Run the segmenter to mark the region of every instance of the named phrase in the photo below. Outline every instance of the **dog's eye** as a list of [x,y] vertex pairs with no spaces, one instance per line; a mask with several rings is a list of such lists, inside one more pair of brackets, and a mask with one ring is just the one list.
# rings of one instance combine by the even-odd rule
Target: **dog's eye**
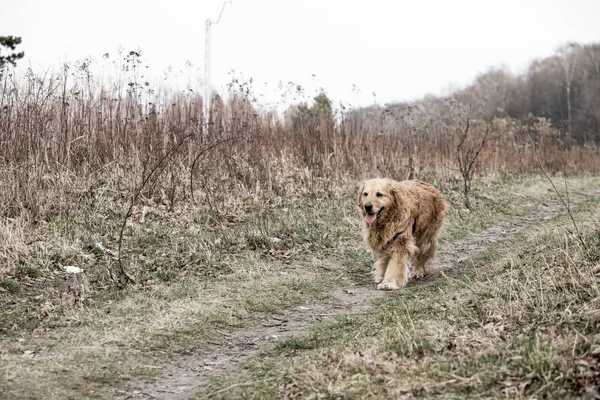
[[378,192],[376,193],[376,197],[381,197],[382,195],[382,193]]
[[367,197],[365,196],[368,196],[368,194],[369,193],[365,192],[364,191],[363,196]]

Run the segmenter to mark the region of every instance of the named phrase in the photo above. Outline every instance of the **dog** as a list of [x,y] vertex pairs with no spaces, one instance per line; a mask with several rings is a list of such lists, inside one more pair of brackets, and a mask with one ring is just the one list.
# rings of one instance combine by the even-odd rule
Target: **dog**
[[414,276],[418,278],[423,277],[427,274],[427,267],[434,257],[437,246],[437,236],[443,225],[446,208],[446,201],[439,191],[430,184],[417,180],[397,181],[377,178],[365,181],[361,184],[358,196],[358,205],[362,214],[364,239],[376,259],[372,274],[378,290],[396,290],[405,287],[410,278],[409,261],[414,267]]

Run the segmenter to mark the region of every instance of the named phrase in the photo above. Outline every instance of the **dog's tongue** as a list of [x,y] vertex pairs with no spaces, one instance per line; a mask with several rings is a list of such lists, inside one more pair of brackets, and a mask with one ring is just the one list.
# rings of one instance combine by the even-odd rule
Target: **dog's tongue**
[[377,214],[366,214],[365,219],[365,220],[368,224],[372,224],[377,218]]

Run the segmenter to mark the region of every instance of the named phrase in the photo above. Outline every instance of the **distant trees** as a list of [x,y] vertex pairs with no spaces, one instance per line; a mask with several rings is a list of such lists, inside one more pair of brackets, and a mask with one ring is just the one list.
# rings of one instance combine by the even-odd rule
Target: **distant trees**
[[[600,42],[584,45],[576,43],[567,43],[557,49],[554,55],[532,62],[526,73],[515,76],[504,68],[493,68],[479,75],[471,85],[452,94],[452,98],[466,105],[473,106],[477,109],[476,116],[489,122],[496,118],[508,117],[526,123],[532,116],[549,120],[553,126],[565,134],[563,138],[568,145],[578,144],[591,141],[600,144]],[[444,118],[451,118],[440,106],[442,99],[434,99],[430,97],[410,104],[388,104],[384,109],[398,109],[413,106],[415,110],[423,107],[428,113]],[[367,114],[371,115],[378,109],[372,107],[354,111],[346,117],[358,126]],[[379,113],[384,116],[385,110],[379,107]],[[413,112],[410,118],[414,119],[419,116]],[[425,113],[420,116],[425,118]]]
[[321,91],[314,99],[315,102],[310,111],[314,114],[320,117],[328,119],[332,117],[332,105],[331,101],[325,93]]
[[293,147],[298,150],[297,154],[304,162],[315,167],[322,167],[327,161],[323,159],[322,154],[332,155],[335,151],[334,130],[335,123],[334,123],[332,103],[328,96],[323,92],[321,92],[313,98],[314,102],[310,107],[305,103],[292,106],[285,111],[285,124],[292,136],[290,142]]
[[15,52],[16,48],[22,41],[20,37],[6,36],[0,36],[0,70],[4,68],[5,65],[9,64],[16,65],[16,61],[24,57],[24,52]]
[[480,112],[481,117],[489,121],[495,117],[502,117],[506,115],[506,111],[509,106],[511,101],[512,89],[514,78],[505,68],[492,68],[487,72],[479,75],[471,86],[465,90],[456,94],[455,98],[465,104],[469,104],[476,105]]
[[521,120],[525,120],[529,114],[551,120],[554,126],[559,128],[568,134],[568,138],[574,143],[581,143],[585,141],[593,141],[600,144],[600,44],[581,45],[574,43],[568,43],[558,49],[555,55],[532,63],[527,73],[521,76],[514,77],[506,84],[510,94],[504,111],[511,117]]
[[314,128],[324,122],[333,124],[333,115],[332,102],[324,92],[320,92],[314,99],[313,105],[309,107],[305,102],[298,105],[290,107],[286,112],[286,122],[294,126],[307,122]]

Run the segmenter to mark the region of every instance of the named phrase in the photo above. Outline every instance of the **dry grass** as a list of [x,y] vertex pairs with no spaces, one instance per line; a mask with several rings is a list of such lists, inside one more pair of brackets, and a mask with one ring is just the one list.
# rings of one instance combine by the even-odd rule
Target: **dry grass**
[[[360,242],[359,222],[354,201],[358,180],[376,175],[402,179],[411,175],[433,182],[452,202],[442,240],[450,240],[506,218],[528,212],[542,199],[552,199],[545,182],[531,173],[537,171],[529,135],[533,137],[547,171],[577,174],[572,191],[586,191],[599,180],[585,174],[600,171],[599,151],[592,143],[567,149],[557,143],[560,132],[542,118],[523,123],[508,119],[490,121],[494,134],[477,161],[472,213],[462,209],[460,176],[453,169],[459,119],[454,118],[453,102],[423,120],[402,110],[372,112],[358,125],[341,110],[303,114],[284,122],[272,112],[259,109],[246,83],[234,84],[227,102],[215,97],[208,132],[202,132],[202,100],[191,91],[176,94],[142,80],[139,55],[131,52],[117,68],[123,72],[117,82],[101,82],[92,76],[87,62],[73,64],[58,74],[16,76],[6,72],[0,81],[0,368],[0,392],[16,397],[95,397],[132,376],[157,374],[156,364],[209,341],[220,327],[239,327],[273,310],[319,301],[345,282],[364,282],[371,259]],[[86,272],[78,275],[65,274],[64,266],[78,266]]]
[[449,272],[445,278],[429,284],[416,286],[380,299],[374,309],[363,315],[339,318],[336,322],[315,326],[307,335],[288,340],[249,363],[246,374],[218,381],[196,397],[201,398],[210,393],[218,393],[210,398],[405,398],[414,396],[432,398],[529,398],[533,397],[570,398],[596,394],[600,377],[600,293],[598,264],[600,260],[600,203],[596,200],[580,208],[575,215],[591,252],[591,263],[569,226],[569,218],[561,216],[532,229],[520,237],[490,250],[480,257]]
[[[160,373],[162,364],[218,338],[221,331],[243,327],[268,313],[324,300],[334,288],[351,284],[369,284],[370,256],[362,245],[355,199],[356,186],[352,184],[280,199],[280,204],[234,203],[217,211],[199,205],[183,207],[171,214],[159,205],[149,206],[145,219],[136,219],[127,234],[128,259],[138,283],[125,290],[115,290],[105,273],[107,255],[92,246],[97,239],[110,249],[114,247],[116,235],[111,229],[119,224],[118,215],[110,214],[116,200],[111,196],[97,200],[98,211],[91,215],[74,214],[68,228],[51,223],[40,223],[28,234],[10,236],[8,252],[28,248],[27,237],[42,237],[44,245],[36,252],[23,250],[22,256],[29,267],[40,271],[36,278],[19,270],[8,275],[21,288],[0,293],[5,308],[1,312],[1,374],[5,376],[3,392],[23,396],[53,393],[57,397],[99,395],[131,378]],[[497,176],[485,179],[476,193],[476,210],[470,213],[460,212],[462,206],[451,203],[448,221],[441,240],[448,241],[497,221],[530,211],[542,198],[552,200],[553,196],[542,178]],[[571,181],[572,192],[584,192],[598,185],[598,178],[582,177]],[[87,271],[81,275],[66,275],[60,266],[73,263]],[[3,231],[7,239],[14,230],[5,225]],[[89,237],[89,227],[95,227],[97,236]],[[503,200],[508,192],[513,194],[512,201]]]
[[[8,245],[0,255],[0,278],[6,291],[17,291],[21,276],[53,278],[44,271],[71,264],[96,270],[93,280],[120,287],[125,283],[145,283],[150,275],[165,281],[174,277],[173,272],[192,264],[213,265],[213,255],[234,247],[285,247],[285,240],[278,246],[263,242],[266,233],[286,235],[285,227],[272,226],[279,216],[270,216],[273,207],[302,196],[327,196],[344,185],[375,174],[401,180],[411,175],[430,181],[450,194],[462,179],[454,169],[456,143],[464,139],[460,132],[463,105],[451,101],[427,117],[404,110],[380,110],[367,115],[360,126],[345,117],[345,111],[330,108],[306,111],[283,121],[272,112],[258,109],[248,83],[232,82],[230,96],[226,103],[216,96],[212,105],[209,132],[202,132],[202,100],[190,90],[171,92],[144,80],[140,55],[132,51],[115,64],[120,78],[113,82],[101,82],[91,74],[88,60],[65,66],[61,73],[39,76],[30,71],[21,78],[5,72],[0,85],[0,198],[1,238]],[[474,165],[478,175],[528,173],[536,170],[532,137],[548,172],[586,173],[600,170],[598,150],[592,143],[567,149],[556,142],[561,133],[544,119],[533,119],[525,124],[507,119],[485,122],[473,112],[470,133],[489,125],[491,137]],[[192,237],[193,226],[184,226],[182,222],[212,221],[216,225],[238,224],[239,218],[256,237],[263,236],[262,243],[238,243],[238,235],[217,237],[210,227]],[[322,229],[317,219],[311,218],[302,239],[314,244]],[[121,250],[115,257],[105,253],[97,243],[113,251]],[[159,249],[168,241],[171,249],[164,255]],[[182,242],[172,233],[187,232]],[[147,229],[144,221],[160,222]],[[27,291],[27,281],[19,287]],[[119,231],[125,227],[123,241]]]

